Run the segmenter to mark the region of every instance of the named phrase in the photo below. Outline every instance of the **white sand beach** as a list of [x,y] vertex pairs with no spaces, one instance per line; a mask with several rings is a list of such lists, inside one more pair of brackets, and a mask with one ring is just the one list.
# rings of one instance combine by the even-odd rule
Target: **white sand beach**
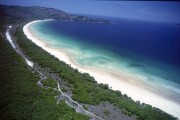
[[63,61],[67,63],[67,64],[71,64],[72,67],[77,69],[82,72],[86,72],[88,73],[95,78],[98,83],[102,83],[107,84],[114,90],[119,90],[124,94],[126,94],[134,100],[137,101],[143,102],[147,104],[149,104],[155,107],[159,108],[168,113],[171,114],[180,119],[180,104],[179,97],[180,99],[180,95],[179,93],[177,97],[177,94],[172,91],[161,86],[161,87],[155,84],[149,84],[142,79],[147,79],[143,76],[135,75],[126,73],[122,71],[117,71],[119,72],[99,69],[86,67],[81,66],[74,63],[70,56],[70,53],[61,49],[54,48],[50,47],[47,43],[43,42],[39,39],[35,37],[31,31],[31,26],[32,24],[37,22],[41,22],[43,20],[38,20],[29,23],[25,25],[23,29],[24,33],[27,37],[29,39],[37,45],[58,58],[58,59]]

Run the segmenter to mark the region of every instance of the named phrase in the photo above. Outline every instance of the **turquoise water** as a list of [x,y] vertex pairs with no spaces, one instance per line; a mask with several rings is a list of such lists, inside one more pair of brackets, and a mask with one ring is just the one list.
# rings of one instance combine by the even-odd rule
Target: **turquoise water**
[[[64,50],[72,54],[70,56],[74,63],[84,67],[90,67],[100,69],[105,69],[114,72],[123,71],[129,74],[132,74],[137,76],[150,84],[154,84],[162,86],[167,88],[179,94],[180,97],[180,84],[179,77],[180,79],[179,71],[179,67],[177,63],[173,64],[168,61],[159,62],[162,60],[157,60],[152,57],[144,56],[141,54],[134,53],[126,48],[119,48],[113,44],[104,44],[107,38],[100,37],[98,42],[90,37],[89,38],[91,32],[97,32],[99,31],[87,30],[81,31],[82,29],[90,26],[95,27],[93,23],[81,23],[50,21],[45,21],[43,22],[39,22],[33,24],[31,29],[34,35],[47,43],[52,47]],[[58,27],[55,30],[52,24],[56,24],[56,26],[60,25],[62,28]],[[106,26],[106,24],[100,24],[97,28]],[[68,31],[76,33],[68,35]],[[116,47],[117,48],[113,49],[113,45]],[[97,34],[97,38],[101,35]],[[110,34],[108,30],[107,34],[112,35]],[[62,31],[64,27],[65,31]],[[80,33],[76,32],[80,30]],[[81,34],[82,32],[83,36],[80,36]],[[67,26],[62,26],[65,24]],[[116,35],[114,32],[118,31],[112,31]],[[107,49],[110,48],[112,47],[112,49]],[[117,34],[117,35],[122,36],[118,34]],[[78,23],[78,29],[77,25]],[[117,51],[114,50],[119,50]]]

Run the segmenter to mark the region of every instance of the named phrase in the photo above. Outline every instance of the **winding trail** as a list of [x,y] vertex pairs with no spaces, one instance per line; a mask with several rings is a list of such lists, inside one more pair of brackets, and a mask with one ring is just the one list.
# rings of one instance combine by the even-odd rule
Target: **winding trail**
[[72,100],[69,96],[65,94],[61,91],[59,83],[57,81],[58,86],[58,90],[60,91],[62,95],[68,98],[68,100],[66,100],[66,102],[69,106],[73,107],[76,111],[77,112],[83,113],[92,117],[93,119],[94,120],[103,120],[103,119],[96,115],[86,110],[76,101]]
[[[39,79],[38,84],[39,86],[43,86],[43,84],[41,82],[41,81],[46,79],[47,77],[40,72],[39,70],[34,67],[34,63],[29,60],[23,53],[19,48],[17,44],[15,44],[15,40],[10,36],[12,36],[10,30],[11,32],[12,26],[8,26],[6,30],[6,34],[5,32],[6,38],[9,42],[13,48],[19,55],[23,57],[27,64],[32,68],[39,73],[40,77],[40,81]],[[68,105],[76,110],[76,112],[78,112],[84,114],[85,114],[91,117],[91,120],[103,120],[102,118],[86,110],[76,101],[72,100],[73,99],[61,91],[59,83],[57,82],[59,92],[60,92],[65,101]]]

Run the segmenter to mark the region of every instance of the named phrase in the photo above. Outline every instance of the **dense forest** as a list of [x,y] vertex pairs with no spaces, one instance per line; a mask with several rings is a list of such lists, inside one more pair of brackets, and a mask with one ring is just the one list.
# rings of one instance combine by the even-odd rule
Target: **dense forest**
[[[27,65],[23,58],[18,55],[13,49],[5,38],[0,37],[0,104],[0,119],[3,120],[68,120],[72,119],[81,120],[89,120],[89,117],[78,113],[73,109],[67,105],[64,101],[62,101],[58,104],[56,104],[57,101],[55,97],[61,93],[53,92],[52,93],[52,88],[46,89],[38,86],[36,82],[40,79],[38,75],[39,74],[34,73],[34,75],[31,70]],[[49,78],[43,82],[45,85],[51,87],[55,87],[54,82],[52,82]]]
[[[78,113],[70,107],[62,100],[58,105],[55,96],[61,93],[53,92],[52,87],[57,87],[54,81],[50,78],[42,82],[45,86],[49,86],[51,88],[45,89],[37,85],[37,81],[40,79],[38,74],[32,72],[31,68],[29,68],[23,59],[12,49],[10,45],[3,36],[5,29],[6,25],[10,24],[16,25],[16,30],[14,36],[16,38],[17,42],[21,49],[29,58],[29,59],[43,68],[47,68],[51,70],[49,72],[58,74],[62,79],[68,83],[71,89],[73,94],[72,99],[82,103],[93,105],[97,105],[104,101],[108,101],[112,104],[119,107],[123,112],[125,114],[130,116],[135,114],[139,120],[173,120],[177,119],[159,109],[138,101],[134,101],[129,97],[125,94],[123,94],[119,91],[114,91],[109,89],[108,85],[104,84],[97,84],[94,78],[87,73],[81,73],[76,69],[71,68],[70,66],[64,62],[59,60],[42,49],[27,39],[22,30],[24,23],[37,18],[35,17],[30,19],[23,17],[15,18],[3,11],[0,12],[0,14],[6,17],[0,19],[1,21],[0,26],[1,30],[0,45],[0,101],[0,119],[6,120],[17,119],[30,119],[37,120],[41,119],[48,120],[48,119],[53,120],[84,120],[89,119],[89,117]],[[5,10],[4,6],[0,6],[0,10]],[[21,9],[23,8],[15,6],[17,7],[14,8],[11,9]],[[108,114],[107,110],[104,114]],[[23,24],[16,24],[20,22],[19,21]]]

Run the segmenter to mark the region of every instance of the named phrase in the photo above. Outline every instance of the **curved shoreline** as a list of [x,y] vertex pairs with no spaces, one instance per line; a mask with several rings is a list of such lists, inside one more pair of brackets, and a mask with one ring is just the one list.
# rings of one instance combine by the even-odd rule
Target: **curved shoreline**
[[110,73],[109,71],[84,67],[78,65],[74,63],[70,57],[69,58],[70,54],[65,51],[53,48],[46,43],[38,39],[34,36],[33,35],[30,29],[31,25],[32,24],[36,22],[40,22],[43,20],[39,20],[28,23],[24,26],[23,30],[28,39],[32,40],[35,44],[39,46],[51,54],[57,57],[58,59],[63,61],[67,63],[67,64],[71,64],[72,67],[77,69],[82,72],[86,72],[88,73],[95,78],[98,83],[104,83],[109,85],[114,90],[120,90],[123,94],[127,94],[129,96],[134,100],[138,100],[145,103],[161,109],[167,112],[168,113],[180,118],[180,112],[178,111],[180,108],[180,104],[178,100],[173,100],[172,96],[168,93],[170,91],[166,91],[166,89],[161,90],[163,89],[158,88],[158,86],[154,85],[148,85],[148,84],[144,82],[140,82],[140,81],[138,77],[139,76],[129,75],[123,72],[117,73]]

